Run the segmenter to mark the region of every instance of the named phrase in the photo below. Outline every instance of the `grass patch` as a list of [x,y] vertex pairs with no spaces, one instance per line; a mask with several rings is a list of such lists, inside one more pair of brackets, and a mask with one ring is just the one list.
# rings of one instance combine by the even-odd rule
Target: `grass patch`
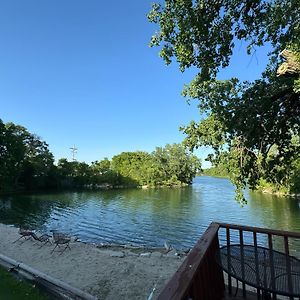
[[20,280],[1,267],[0,268],[0,299],[11,300],[47,300],[50,299],[39,291],[39,290],[28,283]]

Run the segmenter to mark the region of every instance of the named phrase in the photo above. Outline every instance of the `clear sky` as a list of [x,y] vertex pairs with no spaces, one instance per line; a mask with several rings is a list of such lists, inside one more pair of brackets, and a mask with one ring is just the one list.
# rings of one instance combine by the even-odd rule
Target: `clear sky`
[[[167,67],[158,55],[158,48],[149,48],[150,37],[156,29],[155,25],[148,22],[146,16],[151,7],[152,0],[105,1],[93,0],[10,0],[0,2],[0,118],[5,122],[11,121],[24,126],[31,132],[39,135],[47,142],[56,159],[63,157],[71,158],[70,146],[75,145],[78,149],[77,160],[89,162],[118,154],[124,151],[133,151],[137,150],[152,151],[158,146],[163,146],[168,143],[181,142],[185,136],[177,129],[181,125],[188,124],[192,119],[199,120],[200,116],[195,104],[189,106],[180,94],[184,83],[188,83],[193,77],[193,71],[181,74],[176,64]],[[231,76],[252,80],[257,78],[266,65],[266,49],[259,50],[254,58],[245,55],[244,47],[240,46],[236,50],[230,68],[222,72],[221,77],[227,78]],[[196,153],[201,158],[207,154],[208,150],[202,149]]]

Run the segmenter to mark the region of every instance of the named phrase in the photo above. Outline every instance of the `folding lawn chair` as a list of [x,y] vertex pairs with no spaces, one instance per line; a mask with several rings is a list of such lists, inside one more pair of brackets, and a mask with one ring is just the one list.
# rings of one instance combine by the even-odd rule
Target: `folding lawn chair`
[[72,238],[64,234],[56,232],[53,232],[53,238],[55,246],[51,252],[52,254],[56,248],[57,247],[61,245],[65,245],[65,249],[60,253],[62,254],[68,247],[70,251],[71,249],[69,244]]

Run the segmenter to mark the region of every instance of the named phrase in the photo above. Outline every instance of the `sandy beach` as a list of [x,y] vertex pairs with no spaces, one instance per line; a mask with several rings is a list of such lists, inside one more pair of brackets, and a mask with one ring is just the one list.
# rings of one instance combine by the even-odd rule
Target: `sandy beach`
[[154,297],[177,269],[185,257],[176,256],[174,251],[167,253],[162,250],[132,249],[128,249],[121,247],[98,247],[95,245],[78,242],[74,242],[70,244],[71,250],[67,249],[62,255],[58,250],[51,254],[54,245],[47,244],[40,249],[40,244],[32,240],[23,240],[13,243],[19,236],[17,228],[10,226],[0,224],[0,253],[8,257],[24,263],[35,269],[98,297],[100,299],[147,299],[155,286]]

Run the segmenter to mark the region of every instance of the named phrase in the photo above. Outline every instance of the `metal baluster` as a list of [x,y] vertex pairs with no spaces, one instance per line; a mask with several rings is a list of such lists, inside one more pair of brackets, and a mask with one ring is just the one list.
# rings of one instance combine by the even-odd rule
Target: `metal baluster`
[[[271,285],[273,290],[275,290],[275,285],[276,287],[275,280],[275,273],[274,266],[273,249],[272,234],[269,233],[268,236],[268,243],[270,251],[269,252],[270,262],[271,280]],[[272,296],[273,300],[275,300],[277,299],[276,294],[277,293],[272,293]]]
[[[286,236],[284,236],[285,253],[286,255],[286,265],[288,276],[288,281],[289,291],[292,292],[293,290],[291,274],[291,269],[289,257],[289,250],[288,237]],[[289,296],[290,300],[293,300],[294,298],[295,297],[290,297]]]
[[[260,280],[259,271],[258,257],[257,248],[257,236],[256,232],[253,232],[253,241],[255,249],[255,263],[256,277],[256,281],[258,287],[259,285]],[[257,299],[260,299],[260,290],[261,289],[257,288]]]
[[244,280],[245,282],[245,273],[244,256],[244,247],[243,236],[243,232],[240,228],[239,233],[241,249],[241,264],[242,278],[243,280],[242,284],[243,294],[243,298],[246,298],[246,286]]
[[[227,248],[227,259],[228,269],[229,271],[231,266],[230,253],[230,230],[228,226],[226,229]],[[230,275],[228,273],[228,286],[229,294],[232,294],[232,280]]]

